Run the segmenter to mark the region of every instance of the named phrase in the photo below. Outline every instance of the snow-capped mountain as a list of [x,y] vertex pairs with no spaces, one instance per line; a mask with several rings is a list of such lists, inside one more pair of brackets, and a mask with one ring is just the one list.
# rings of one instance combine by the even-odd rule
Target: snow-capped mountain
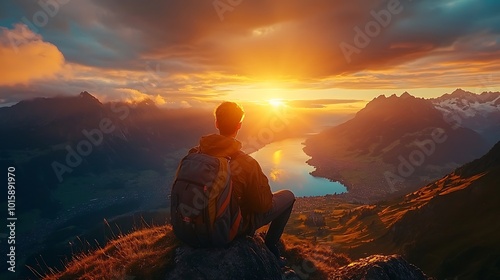
[[444,116],[448,120],[454,124],[472,129],[479,133],[491,143],[495,143],[500,140],[500,92],[485,92],[478,94],[458,89],[453,92],[431,100],[433,104]]

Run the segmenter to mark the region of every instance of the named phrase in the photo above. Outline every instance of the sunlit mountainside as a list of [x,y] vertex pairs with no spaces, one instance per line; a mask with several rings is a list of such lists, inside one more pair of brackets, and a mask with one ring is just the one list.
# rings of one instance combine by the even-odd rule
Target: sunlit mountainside
[[[496,116],[500,111],[500,105],[496,104],[500,98],[500,93],[484,93],[478,97],[490,96],[485,100],[467,100],[457,96],[461,89],[452,94],[441,97],[440,102],[414,97],[405,92],[400,96],[380,96],[369,102],[365,108],[359,111],[353,119],[311,137],[307,140],[305,151],[313,158],[308,162],[316,168],[315,175],[325,177],[342,182],[349,188],[349,197],[363,201],[383,199],[394,194],[399,195],[409,192],[448,173],[457,167],[484,154],[490,147],[491,140],[496,138],[497,132],[492,128],[499,125]],[[476,108],[475,114],[464,114],[463,107]],[[445,106],[454,102],[470,105],[458,106]],[[473,121],[474,117],[481,118],[482,122]]]
[[498,264],[500,248],[500,242],[497,236],[500,226],[497,218],[500,213],[498,203],[500,180],[498,173],[500,169],[500,141],[484,156],[461,167],[440,179],[386,206],[380,204],[363,217],[356,217],[346,222],[345,227],[358,222],[365,224],[367,233],[366,240],[372,240],[352,250],[353,254],[360,256],[371,252],[398,253],[402,254],[427,272],[441,279],[457,277],[471,279],[493,279],[499,276]]
[[441,178],[422,187],[416,191],[399,198],[368,205],[350,203],[333,196],[303,198],[297,201],[296,210],[293,215],[294,223],[287,229],[289,233],[319,244],[329,245],[337,252],[345,252],[353,259],[377,253],[390,254],[400,254],[432,276],[442,279],[497,279],[500,275],[498,268],[500,243],[497,237],[500,225],[497,220],[500,210],[498,203],[500,179],[500,141],[484,156],[464,165]]

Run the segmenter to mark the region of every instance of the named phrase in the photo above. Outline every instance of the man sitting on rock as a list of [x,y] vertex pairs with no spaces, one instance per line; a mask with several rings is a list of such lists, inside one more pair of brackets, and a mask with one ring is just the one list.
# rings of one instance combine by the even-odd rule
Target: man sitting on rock
[[252,234],[259,228],[270,223],[265,239],[265,243],[271,252],[281,261],[277,244],[283,232],[292,210],[296,198],[290,190],[282,190],[272,193],[269,184],[268,180],[257,161],[249,155],[241,151],[242,144],[235,139],[241,127],[244,116],[244,112],[241,106],[233,102],[224,102],[215,109],[215,124],[220,133],[201,137],[200,146],[194,148],[204,153],[213,156],[231,157],[230,166],[233,185],[233,195],[237,198],[242,214],[242,223],[240,234]]

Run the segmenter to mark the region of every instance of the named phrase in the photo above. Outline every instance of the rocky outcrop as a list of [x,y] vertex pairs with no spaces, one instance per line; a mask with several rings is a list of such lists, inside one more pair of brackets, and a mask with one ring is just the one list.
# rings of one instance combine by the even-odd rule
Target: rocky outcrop
[[[196,249],[186,246],[182,246],[176,249],[174,266],[167,274],[165,279],[202,279],[206,280],[253,279],[257,280],[268,279],[272,280],[297,279],[302,279],[300,275],[288,267],[281,268],[277,260],[271,252],[267,249],[261,236],[257,236],[243,238],[236,240],[227,248],[216,248]],[[343,280],[394,280],[412,280],[431,279],[415,266],[410,264],[399,255],[384,256],[380,255],[373,255],[340,268],[333,273],[328,273],[328,279]],[[322,276],[316,275],[313,279],[320,279],[327,278],[326,273]]]
[[273,279],[279,280],[284,279],[284,274],[281,269],[276,258],[266,247],[263,240],[260,236],[242,238],[234,241],[229,248],[218,248],[194,249],[187,246],[182,246],[176,249],[175,266],[167,275],[165,279],[204,279],[209,280],[214,279],[253,279],[257,280],[266,279],[272,280]]
[[397,280],[423,280],[432,279],[424,274],[420,269],[404,260],[401,256],[397,255],[384,256],[380,255],[374,255],[369,257],[361,259],[339,269],[331,279],[340,280]]

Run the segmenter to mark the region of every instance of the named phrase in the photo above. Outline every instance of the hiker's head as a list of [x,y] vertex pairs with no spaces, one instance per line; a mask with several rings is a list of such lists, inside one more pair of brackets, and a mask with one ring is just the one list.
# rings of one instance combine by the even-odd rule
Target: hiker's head
[[235,137],[238,131],[241,127],[242,122],[244,117],[244,112],[242,107],[238,104],[234,102],[223,102],[216,108],[215,113],[215,120],[216,126],[220,134],[226,136],[230,136]]

